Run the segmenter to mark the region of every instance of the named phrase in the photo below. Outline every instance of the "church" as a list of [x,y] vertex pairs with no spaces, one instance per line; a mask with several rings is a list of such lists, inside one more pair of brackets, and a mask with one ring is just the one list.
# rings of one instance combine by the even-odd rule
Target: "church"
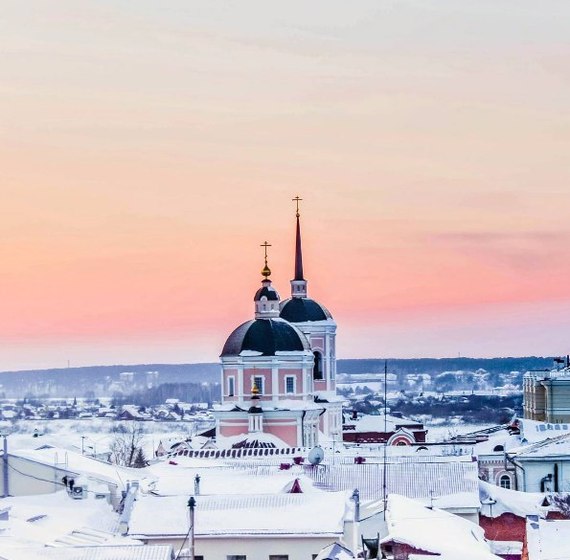
[[296,219],[294,277],[291,281],[291,296],[283,301],[273,285],[267,259],[267,241],[261,246],[265,248],[265,265],[261,272],[261,285],[254,295],[254,317],[238,326],[228,337],[221,352],[222,381],[222,403],[215,408],[217,442],[220,447],[312,447],[318,444],[329,445],[342,441],[342,399],[336,396],[336,356],[335,349],[336,323],[325,306],[308,297],[308,281],[304,278],[299,205],[300,198],[296,197],[297,208]]

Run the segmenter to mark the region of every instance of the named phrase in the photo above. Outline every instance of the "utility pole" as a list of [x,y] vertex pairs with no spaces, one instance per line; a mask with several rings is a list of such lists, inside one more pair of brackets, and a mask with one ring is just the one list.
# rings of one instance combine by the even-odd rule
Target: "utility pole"
[[190,519],[190,560],[195,560],[195,511],[196,501],[193,496],[189,499],[188,503]]
[[3,439],[3,497],[5,498],[9,496],[9,476],[8,467],[9,469],[8,460],[8,446],[7,435],[2,435]]

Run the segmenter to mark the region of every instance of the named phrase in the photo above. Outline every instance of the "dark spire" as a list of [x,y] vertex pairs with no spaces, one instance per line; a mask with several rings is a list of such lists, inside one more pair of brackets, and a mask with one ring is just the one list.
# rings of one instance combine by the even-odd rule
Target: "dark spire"
[[300,222],[299,203],[302,199],[298,196],[292,199],[296,204],[296,236],[295,259],[295,271],[294,278],[291,282],[291,295],[295,298],[307,298],[307,282],[304,278],[302,254],[301,234],[300,227]]
[[297,211],[296,220],[296,238],[295,261],[295,271],[294,280],[304,280],[303,267],[302,251],[299,213]]

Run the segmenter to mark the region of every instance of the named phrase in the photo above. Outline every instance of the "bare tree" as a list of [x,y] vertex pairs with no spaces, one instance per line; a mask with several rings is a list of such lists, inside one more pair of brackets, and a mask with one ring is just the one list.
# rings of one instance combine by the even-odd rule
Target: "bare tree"
[[120,424],[113,429],[113,438],[110,445],[111,457],[111,461],[117,465],[133,467],[139,450],[142,450],[142,445],[144,438],[144,429],[142,424],[137,422],[129,422]]

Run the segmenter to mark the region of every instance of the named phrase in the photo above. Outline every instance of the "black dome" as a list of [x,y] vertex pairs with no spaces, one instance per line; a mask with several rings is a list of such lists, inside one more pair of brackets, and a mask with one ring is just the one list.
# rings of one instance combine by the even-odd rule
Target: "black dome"
[[290,298],[281,303],[280,317],[285,320],[293,323],[319,321],[332,319],[332,315],[325,307],[313,300],[308,298]]
[[224,345],[221,356],[229,356],[238,355],[245,350],[256,351],[265,356],[271,356],[280,351],[302,351],[309,350],[309,345],[307,339],[301,331],[281,318],[272,319],[256,319],[245,322],[232,332]]
[[257,290],[254,297],[254,301],[260,301],[262,297],[266,297],[268,301],[279,301],[279,295],[275,289],[271,286],[263,286]]

